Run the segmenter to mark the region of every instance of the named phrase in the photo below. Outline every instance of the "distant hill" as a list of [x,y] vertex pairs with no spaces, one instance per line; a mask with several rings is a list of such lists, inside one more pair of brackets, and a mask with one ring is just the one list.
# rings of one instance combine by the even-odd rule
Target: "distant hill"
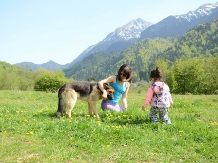
[[21,67],[24,69],[28,68],[29,69],[33,70],[31,71],[35,71],[39,68],[43,68],[51,71],[60,70],[68,67],[68,63],[67,65],[61,65],[51,60],[52,61],[46,62],[48,63],[39,64],[35,64],[31,62],[23,62],[15,64],[13,65]]

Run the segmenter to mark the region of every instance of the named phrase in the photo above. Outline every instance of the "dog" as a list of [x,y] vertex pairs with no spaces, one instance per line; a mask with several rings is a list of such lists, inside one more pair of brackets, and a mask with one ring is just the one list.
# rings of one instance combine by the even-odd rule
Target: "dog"
[[[103,93],[101,91],[98,86],[97,82],[79,81],[77,82],[67,83],[60,87],[59,91],[58,92],[58,108],[56,114],[57,119],[58,117],[59,119],[62,114],[64,110],[65,111],[68,118],[71,118],[71,113],[76,103],[77,99],[79,99],[88,103],[88,112],[90,116],[94,111],[94,114],[98,119],[99,117],[96,107],[96,102],[101,99],[103,99],[102,96]],[[105,90],[107,91],[107,98],[111,100],[114,98],[114,89],[106,83],[103,84]]]

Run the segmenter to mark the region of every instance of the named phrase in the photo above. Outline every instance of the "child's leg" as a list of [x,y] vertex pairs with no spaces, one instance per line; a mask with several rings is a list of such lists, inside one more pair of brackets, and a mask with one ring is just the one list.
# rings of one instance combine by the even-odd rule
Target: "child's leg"
[[166,110],[165,108],[161,108],[159,114],[159,115],[163,122],[168,123],[166,124],[171,124],[170,118],[168,116],[168,107]]
[[114,104],[109,102],[105,100],[103,100],[101,104],[102,111],[103,110],[110,110],[118,112],[126,110],[118,104]]
[[156,109],[159,109],[155,107],[151,107],[150,110],[149,114],[150,120],[154,122],[158,122],[157,112],[158,110]]

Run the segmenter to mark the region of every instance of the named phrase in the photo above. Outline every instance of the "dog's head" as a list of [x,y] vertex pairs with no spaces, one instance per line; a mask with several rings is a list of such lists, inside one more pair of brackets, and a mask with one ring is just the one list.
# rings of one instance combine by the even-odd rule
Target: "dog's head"
[[113,100],[114,96],[114,88],[109,85],[106,83],[103,84],[105,90],[107,91],[107,97],[109,100]]

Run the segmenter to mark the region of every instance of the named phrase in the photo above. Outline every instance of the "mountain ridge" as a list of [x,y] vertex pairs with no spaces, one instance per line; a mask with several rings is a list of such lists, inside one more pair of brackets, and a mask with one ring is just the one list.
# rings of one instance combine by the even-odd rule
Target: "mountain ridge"
[[[178,37],[180,36],[192,28],[200,24],[206,20],[206,22],[209,22],[213,20],[218,17],[218,2],[212,4],[211,3],[202,5],[195,10],[194,11],[190,11],[187,14],[184,14],[178,15],[173,16],[171,15],[165,18],[159,22],[151,25],[141,32],[140,37],[131,39],[128,35],[125,38],[130,40],[121,39],[117,42],[109,44],[104,50],[100,49],[100,52],[107,52],[111,53],[114,52],[121,51],[131,46],[135,43],[143,39],[148,38],[162,37],[164,38],[172,36],[173,37]],[[80,62],[85,58],[91,54],[95,53],[95,52],[99,52],[99,49],[96,49],[96,45],[101,43],[104,40],[109,40],[109,35],[114,36],[116,36],[119,38],[119,33],[120,35],[124,34],[123,30],[120,34],[119,29],[123,27],[123,26],[118,28],[113,32],[109,33],[103,40],[96,44],[90,46],[86,49],[74,60],[72,62],[65,65],[60,66],[59,64],[54,67],[58,67],[61,69],[69,68],[75,64],[75,63]],[[196,13],[202,13],[203,17],[202,15],[200,18],[205,17],[204,21],[203,19],[199,21],[199,18]],[[186,16],[188,15],[193,18],[191,19],[186,19],[185,15],[187,15]],[[131,22],[131,24],[135,24],[135,20],[133,20],[128,23],[125,25],[127,25]],[[142,37],[143,33],[147,33],[146,32],[148,33],[144,38]],[[137,18],[138,22],[143,19]],[[115,33],[115,31],[117,31],[117,36]],[[93,53],[88,54],[90,53],[88,52],[93,52]],[[191,22],[187,21],[191,20]],[[192,13],[196,12],[195,14]]]

